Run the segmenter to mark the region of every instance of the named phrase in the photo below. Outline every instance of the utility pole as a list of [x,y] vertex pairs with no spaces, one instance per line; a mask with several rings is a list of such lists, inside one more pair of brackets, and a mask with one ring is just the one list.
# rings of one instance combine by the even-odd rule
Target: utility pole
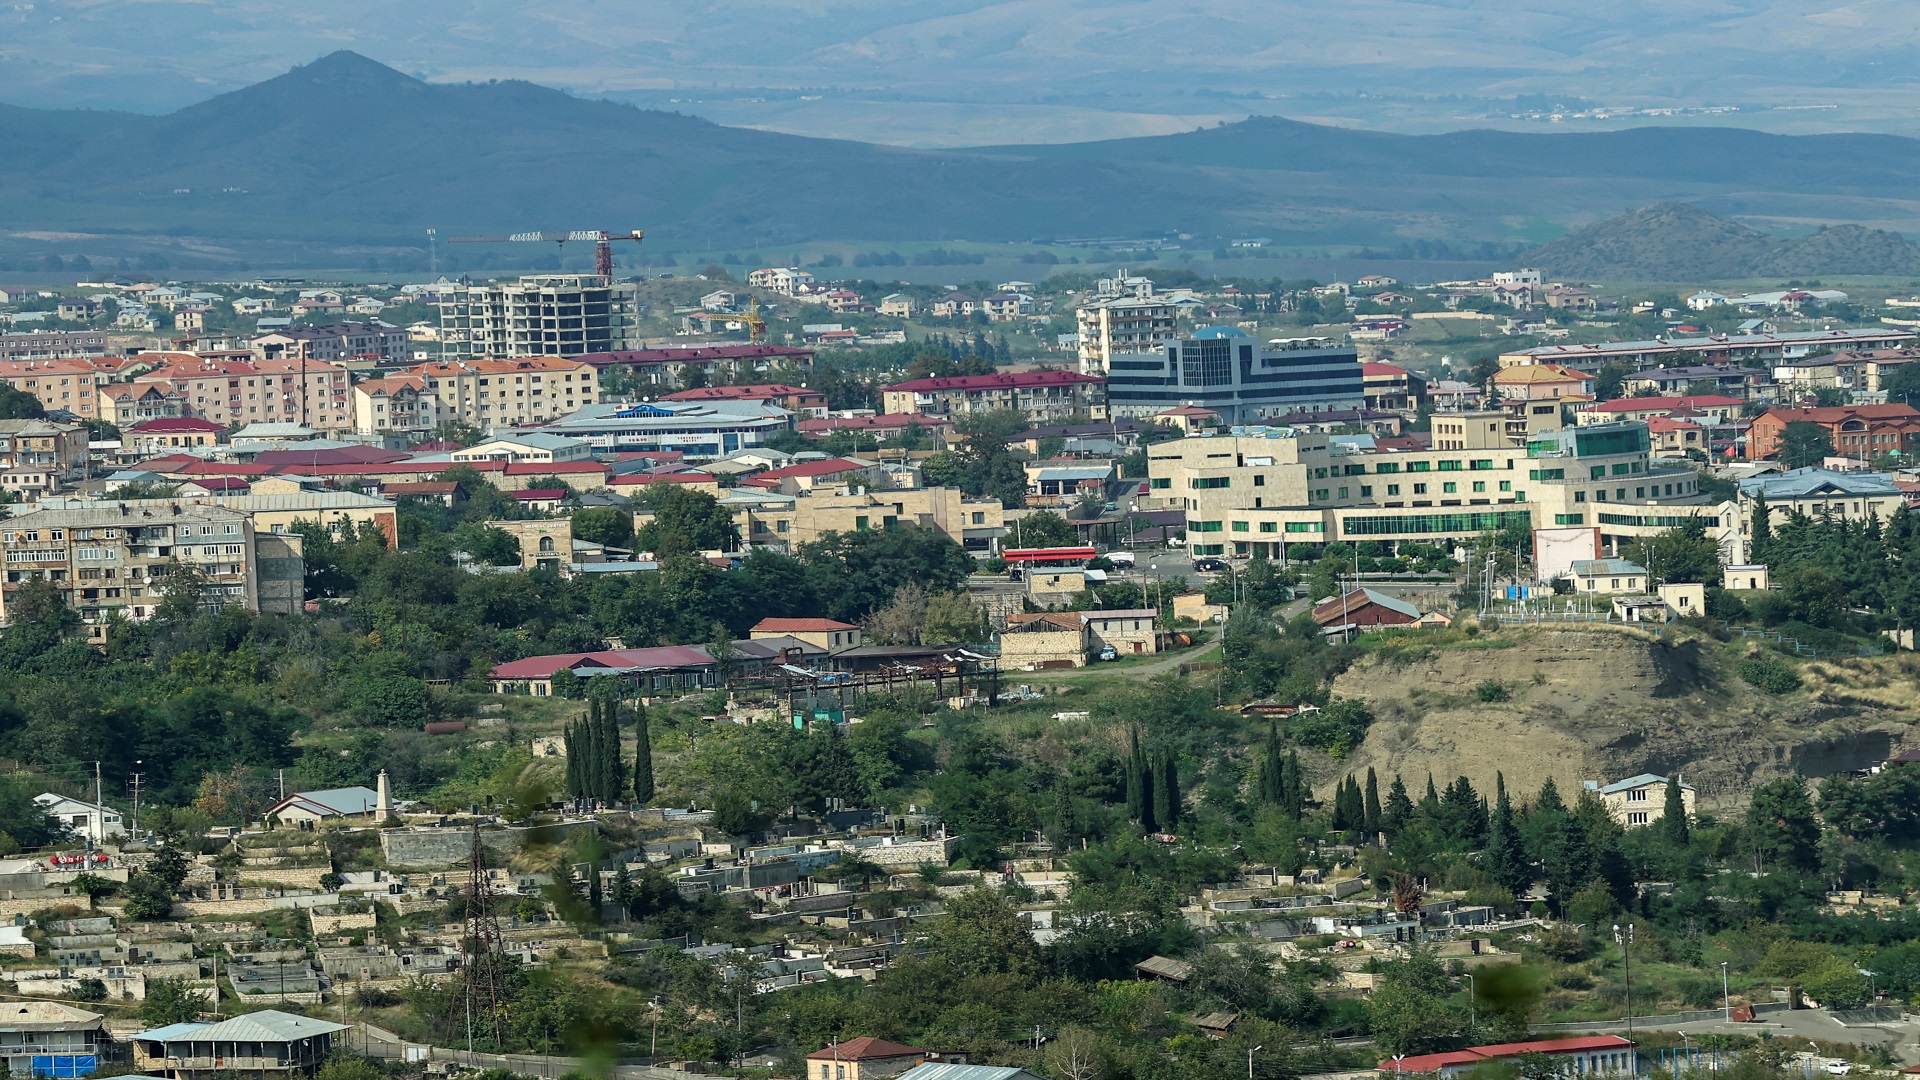
[[[136,771],[131,774],[131,781],[133,792],[133,833],[137,839],[139,832],[139,796],[142,773]],[[141,765],[144,761],[136,760],[136,767]]]
[[1265,1048],[1262,1046],[1256,1046],[1248,1050],[1248,1071],[1247,1069],[1248,1080],[1254,1080],[1254,1054]]
[[1625,991],[1627,1036],[1630,1042],[1633,1038],[1633,1018],[1631,1000],[1631,984],[1630,947],[1634,938],[1634,928],[1630,921],[1624,928],[1619,923],[1612,926],[1614,940],[1622,947],[1623,961],[1623,978]]
[[102,789],[101,761],[95,760],[95,805],[104,811],[104,803]]

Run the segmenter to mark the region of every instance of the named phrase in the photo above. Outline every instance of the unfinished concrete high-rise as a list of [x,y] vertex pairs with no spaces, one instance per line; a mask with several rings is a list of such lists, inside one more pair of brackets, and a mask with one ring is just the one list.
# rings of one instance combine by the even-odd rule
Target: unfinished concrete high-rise
[[612,282],[594,275],[544,275],[523,277],[515,282],[493,282],[452,287],[439,300],[443,357],[478,356],[497,357],[574,356],[625,350],[638,312],[637,287],[630,283]]

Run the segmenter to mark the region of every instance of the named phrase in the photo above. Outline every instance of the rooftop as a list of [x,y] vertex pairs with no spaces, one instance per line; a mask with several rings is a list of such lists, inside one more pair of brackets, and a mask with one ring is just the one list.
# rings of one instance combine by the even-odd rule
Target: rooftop
[[1874,497],[1897,496],[1899,492],[1890,474],[1870,472],[1846,472],[1813,466],[1777,473],[1752,476],[1737,481],[1740,493],[1749,498],[1764,496],[1767,500],[1796,499],[1822,495],[1834,495]]
[[853,1061],[896,1058],[911,1056],[925,1056],[927,1051],[917,1048],[869,1036],[851,1039],[816,1051],[807,1056],[812,1060]]
[[1034,371],[1029,372],[917,379],[884,387],[888,392],[969,391],[1091,384],[1104,382],[1099,377],[1068,371]]

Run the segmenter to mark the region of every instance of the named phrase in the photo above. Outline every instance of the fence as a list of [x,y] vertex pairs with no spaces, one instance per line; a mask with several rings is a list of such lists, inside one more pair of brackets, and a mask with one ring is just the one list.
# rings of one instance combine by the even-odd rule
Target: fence
[[[1720,1008],[1633,1017],[1631,1023],[1639,1025],[1664,1025],[1719,1020],[1727,1016],[1727,1010]],[[1578,1032],[1623,1029],[1628,1026],[1629,1020],[1618,1019],[1583,1022],[1539,1024],[1530,1025],[1529,1030],[1534,1033]],[[1757,1003],[1750,1007],[1755,1016],[1787,1011],[1789,1007],[1785,1002]]]
[[[1781,632],[1746,626],[1730,626],[1729,630],[1744,638],[1754,638],[1766,643],[1772,643],[1792,650],[1795,655],[1810,658],[1818,658],[1821,654],[1815,647],[1785,636]],[[1878,645],[1858,645],[1854,654],[1861,657],[1883,656],[1884,650]]]

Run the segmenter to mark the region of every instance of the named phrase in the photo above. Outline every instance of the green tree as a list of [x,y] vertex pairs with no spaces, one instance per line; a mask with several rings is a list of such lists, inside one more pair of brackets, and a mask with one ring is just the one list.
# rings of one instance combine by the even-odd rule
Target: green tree
[[1762,785],[1754,790],[1747,812],[1748,837],[1755,851],[1770,862],[1789,870],[1806,871],[1817,868],[1820,829],[1804,784],[1796,778],[1782,778]]
[[574,511],[571,518],[572,532],[575,537],[589,542],[611,547],[629,548],[634,535],[632,514],[623,508],[611,506],[597,506]]
[[1484,857],[1488,873],[1500,887],[1518,896],[1532,881],[1532,871],[1526,859],[1502,772],[1496,772],[1496,795],[1489,825],[1489,835]]
[[733,551],[739,548],[739,535],[730,510],[720,506],[714,495],[682,485],[663,482],[649,484],[638,498],[653,516],[634,536],[634,547],[660,555],[717,550]]
[[129,876],[124,888],[125,898],[123,909],[128,918],[144,921],[167,919],[172,913],[174,890],[153,873],[135,872]]
[[645,706],[636,700],[634,707],[636,718],[636,746],[633,785],[636,801],[642,805],[650,804],[655,794],[655,777],[649,718]]
[[37,397],[7,384],[0,384],[0,419],[40,419],[45,417],[45,409]]
[[520,544],[513,534],[499,528],[467,522],[456,528],[451,536],[454,549],[468,553],[476,562],[493,566],[509,566],[521,564]]
[[140,1021],[153,1027],[193,1021],[213,1006],[208,996],[192,990],[184,977],[168,977],[149,982],[146,995],[138,1010]]
[[1821,464],[1826,458],[1834,455],[1835,449],[1831,438],[1826,429],[1810,421],[1791,421],[1783,428],[1776,456],[1790,468],[1798,468]]
[[1000,892],[979,886],[946,901],[946,916],[923,939],[930,960],[956,979],[998,975],[1030,978],[1040,973],[1040,953],[1020,913]]
[[1690,842],[1690,828],[1680,781],[1677,775],[1669,775],[1666,785],[1662,822],[1663,831],[1670,843],[1677,847],[1686,847]]
[[1027,548],[1062,547],[1074,546],[1077,542],[1077,531],[1062,515],[1050,510],[1037,510],[1019,519],[1014,529],[1017,545]]
[[1679,583],[1717,583],[1722,579],[1719,546],[1706,532],[1707,518],[1689,517],[1683,525],[1632,541],[1625,547],[1625,557],[1648,570],[1654,584]]
[[1757,563],[1763,563],[1767,560],[1772,538],[1772,516],[1763,491],[1755,492],[1750,512],[1750,533],[1748,545],[1748,560]]

